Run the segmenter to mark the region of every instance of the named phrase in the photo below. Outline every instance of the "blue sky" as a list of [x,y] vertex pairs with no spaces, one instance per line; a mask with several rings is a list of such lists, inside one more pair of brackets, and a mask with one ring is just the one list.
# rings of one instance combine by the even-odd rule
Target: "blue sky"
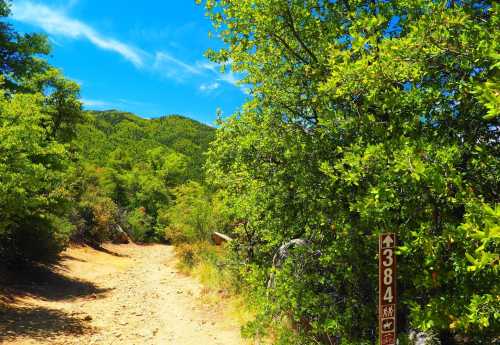
[[52,0],[38,1],[13,0],[11,21],[19,32],[41,32],[47,34],[53,46],[53,50],[49,60],[54,66],[61,68],[66,76],[80,83],[82,100],[86,109],[118,109],[135,113],[144,117],[154,117],[170,114],[181,114],[211,125],[216,117],[216,111],[219,107],[225,116],[230,115],[241,106],[246,98],[245,88],[238,85],[236,76],[231,73],[221,74],[218,67],[204,58],[204,52],[209,48],[218,48],[222,44],[216,39],[208,39],[211,24],[204,14],[204,9],[192,0],[175,0],[170,1],[154,0],[138,2],[119,0]]

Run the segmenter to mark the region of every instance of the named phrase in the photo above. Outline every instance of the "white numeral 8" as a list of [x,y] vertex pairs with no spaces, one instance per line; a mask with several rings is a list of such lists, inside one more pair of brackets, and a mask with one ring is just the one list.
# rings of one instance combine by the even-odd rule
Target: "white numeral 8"
[[386,268],[384,271],[384,277],[383,281],[385,285],[391,285],[393,280],[392,273],[392,269],[390,268]]

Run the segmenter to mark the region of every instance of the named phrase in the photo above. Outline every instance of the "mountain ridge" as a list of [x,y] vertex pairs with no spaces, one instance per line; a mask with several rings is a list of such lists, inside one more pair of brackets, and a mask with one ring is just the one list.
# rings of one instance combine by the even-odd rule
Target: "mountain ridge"
[[106,166],[108,157],[115,155],[122,151],[126,152],[135,161],[141,161],[145,152],[155,149],[160,149],[166,154],[170,152],[177,152],[186,157],[188,162],[188,170],[192,172],[191,179],[202,180],[202,167],[205,161],[204,153],[208,148],[209,143],[214,139],[215,129],[196,120],[177,114],[168,115],[151,119],[143,118],[135,114],[116,110],[100,111],[85,111],[86,121],[78,127],[77,142],[79,143],[82,154],[86,160]]

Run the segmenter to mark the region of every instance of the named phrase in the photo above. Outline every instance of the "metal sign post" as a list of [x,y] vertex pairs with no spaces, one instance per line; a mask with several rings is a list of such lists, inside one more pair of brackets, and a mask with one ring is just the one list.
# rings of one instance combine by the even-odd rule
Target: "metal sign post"
[[396,240],[396,235],[393,233],[387,233],[379,236],[379,323],[380,345],[396,345],[397,336],[396,329],[396,310],[397,302],[396,279],[396,258],[395,254]]

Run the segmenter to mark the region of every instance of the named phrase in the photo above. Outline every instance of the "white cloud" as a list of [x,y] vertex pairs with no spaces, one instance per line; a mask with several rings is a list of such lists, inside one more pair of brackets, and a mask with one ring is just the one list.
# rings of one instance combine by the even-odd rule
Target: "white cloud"
[[216,82],[212,82],[214,83],[205,84],[201,84],[199,88],[201,92],[207,92],[207,93],[215,90],[219,88],[220,87],[220,83]]
[[247,94],[251,93],[249,88],[240,85],[240,80],[234,72],[230,68],[231,61],[225,66],[227,67],[225,72],[220,72],[220,66],[222,65],[207,61],[209,62],[200,62],[196,65],[201,69],[207,70],[211,72],[216,75],[216,80],[227,83],[239,88],[243,93]]
[[23,1],[12,4],[12,19],[31,24],[41,28],[51,35],[66,37],[74,39],[80,38],[84,38],[88,40],[98,47],[102,49],[116,52],[139,68],[144,64],[142,52],[131,46],[112,38],[104,36],[88,25],[80,21],[68,17],[64,13],[41,4],[37,4],[27,1]]
[[217,74],[218,72],[219,74],[218,68],[219,70],[220,65],[210,61],[205,61],[203,62],[197,62],[197,64],[198,68],[211,71],[212,72]]
[[124,99],[118,99],[118,103],[121,104],[128,106],[130,105],[133,106],[149,107],[153,107],[157,105],[151,103],[145,102],[136,101]]
[[58,41],[52,37],[50,37],[48,38],[50,43],[56,46],[62,47],[62,44]]
[[225,73],[219,71],[221,65],[208,61],[197,62],[192,64],[183,61],[166,52],[156,52],[153,68],[163,74],[164,76],[181,81],[189,77],[211,74],[211,75],[215,75],[215,82],[209,83],[205,83],[200,86],[200,91],[211,91],[220,87],[220,82],[224,82],[232,85],[238,87],[239,80],[234,72],[232,72],[228,67]]
[[91,107],[106,107],[113,106],[113,104],[105,101],[98,100],[86,99],[82,98],[81,101],[84,105],[84,106]]
[[[53,8],[27,0],[20,0],[12,4],[12,18],[18,21],[31,24],[42,29],[50,35],[50,40],[55,44],[60,45],[60,42],[56,41],[56,37],[64,37],[72,39],[86,39],[99,48],[117,53],[139,68],[143,68],[152,72],[157,73],[165,77],[179,81],[196,78],[212,79],[212,82],[206,82],[199,87],[200,91],[208,92],[219,88],[221,82],[230,84],[239,88],[246,93],[246,89],[238,84],[239,80],[237,75],[228,68],[225,74],[220,72],[221,65],[207,61],[198,61],[194,63],[187,62],[166,51],[160,51],[149,53],[110,37],[105,36],[86,23],[68,16],[66,12],[78,2],[78,0],[70,0],[64,7]],[[104,102],[94,101],[93,106],[113,106]],[[230,60],[227,65],[231,64]]]
[[157,105],[150,103],[126,99],[106,100],[100,100],[94,99],[82,98],[80,100],[86,108],[95,109],[127,109],[131,107],[139,107],[143,109],[143,111],[156,112]]
[[220,68],[222,65],[214,63],[209,61],[204,61],[206,62],[198,62],[197,65],[199,69],[207,70],[217,75],[217,79],[215,80],[225,82],[231,84],[235,86],[238,86],[239,79],[236,76],[233,71],[232,71],[228,68],[230,64],[229,62],[226,66],[226,70],[224,73],[220,72]]
[[208,61],[209,62],[202,62],[198,63],[199,68],[203,69],[208,70],[217,75],[217,81],[225,82],[234,86],[239,87],[240,80],[235,73],[231,70],[230,66],[232,61],[227,62],[225,65],[225,72],[221,72],[220,69],[223,65]]
[[165,76],[171,78],[179,80],[183,80],[185,77],[190,76],[203,74],[203,70],[195,64],[193,65],[176,58],[170,54],[164,51],[155,53],[155,58],[153,68],[161,73]]
[[236,76],[232,71],[227,71],[229,72],[221,73],[219,76],[217,80],[223,81],[233,85],[236,86],[238,86],[239,79]]

